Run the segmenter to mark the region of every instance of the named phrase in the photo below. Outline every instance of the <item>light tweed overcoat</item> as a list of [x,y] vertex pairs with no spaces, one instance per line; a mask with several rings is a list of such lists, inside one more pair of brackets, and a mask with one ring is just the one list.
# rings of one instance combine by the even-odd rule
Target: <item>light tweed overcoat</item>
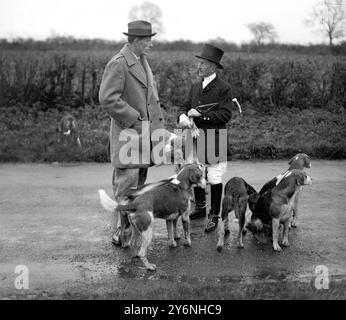
[[[154,164],[151,158],[151,151],[157,142],[152,140],[151,136],[154,131],[164,127],[164,121],[158,95],[157,86],[153,74],[145,56],[141,57],[142,64],[130,50],[127,43],[108,63],[104,71],[100,87],[99,96],[100,103],[103,108],[111,117],[110,140],[110,153],[112,165],[116,168],[131,168],[148,167]],[[130,145],[130,152],[128,147]]]

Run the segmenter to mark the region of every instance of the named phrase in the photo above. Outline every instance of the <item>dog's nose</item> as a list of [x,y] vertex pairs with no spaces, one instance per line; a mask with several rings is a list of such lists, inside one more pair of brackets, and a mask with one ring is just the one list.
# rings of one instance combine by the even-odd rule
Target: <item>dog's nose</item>
[[306,184],[309,185],[313,184],[312,183],[312,178],[309,176],[307,176],[306,180]]

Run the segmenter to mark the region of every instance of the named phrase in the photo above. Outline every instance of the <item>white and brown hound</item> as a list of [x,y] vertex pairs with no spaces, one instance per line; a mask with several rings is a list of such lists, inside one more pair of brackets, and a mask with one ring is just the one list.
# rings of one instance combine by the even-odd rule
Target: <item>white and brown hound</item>
[[217,250],[220,251],[222,250],[224,243],[224,236],[229,234],[229,227],[228,216],[230,212],[234,210],[236,218],[239,222],[238,241],[237,245],[240,249],[244,247],[243,243],[243,239],[244,227],[246,218],[245,215],[248,204],[249,208],[252,212],[257,201],[259,196],[255,189],[250,185],[242,178],[238,177],[232,177],[226,184],[224,190],[224,196],[222,202],[221,218],[221,222],[218,224],[219,238],[217,246]]
[[282,250],[278,242],[279,232],[279,227],[280,223],[284,223],[284,230],[282,244],[284,246],[289,246],[288,236],[289,228],[289,224],[291,220],[295,203],[295,199],[300,190],[303,185],[312,185],[312,179],[302,170],[293,169],[281,180],[279,184],[272,189],[267,191],[260,196],[256,204],[251,218],[251,222],[247,225],[247,228],[254,233],[263,232],[272,233],[273,243],[273,248],[276,252]]
[[178,238],[176,226],[178,218],[182,215],[182,220],[186,246],[191,246],[190,229],[190,221],[189,216],[191,212],[192,188],[197,185],[204,188],[206,184],[203,169],[199,164],[191,164],[183,167],[182,169],[172,181],[162,183],[157,186],[153,185],[144,187],[138,192],[134,193],[134,200],[130,203],[125,205],[119,204],[108,197],[104,190],[99,190],[100,200],[103,207],[108,211],[114,212],[116,209],[116,214],[120,212],[122,231],[130,224],[132,233],[131,238],[127,241],[123,236],[124,232],[121,233],[121,242],[123,247],[134,246],[137,239],[141,234],[141,246],[138,255],[148,270],[155,270],[156,266],[147,260],[147,250],[152,240],[153,234],[153,226],[154,218],[158,218],[165,219],[167,228],[169,242],[169,246],[176,248],[177,244],[174,238]]
[[[260,195],[264,194],[268,190],[272,189],[279,184],[282,179],[290,173],[293,169],[304,170],[304,168],[311,168],[311,160],[309,156],[307,154],[303,153],[299,153],[293,157],[288,161],[289,166],[288,170],[269,181],[265,184],[259,192]],[[298,216],[299,195],[300,191],[299,191],[296,196],[293,211],[293,216],[292,220],[290,224],[290,227],[296,228],[296,227]],[[301,187],[300,190],[302,189]]]

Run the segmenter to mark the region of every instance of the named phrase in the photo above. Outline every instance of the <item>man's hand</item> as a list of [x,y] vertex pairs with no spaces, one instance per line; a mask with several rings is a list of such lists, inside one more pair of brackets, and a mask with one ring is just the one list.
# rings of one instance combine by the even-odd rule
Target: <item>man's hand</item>
[[179,122],[180,126],[184,128],[184,127],[191,128],[192,124],[190,119],[184,114],[181,114],[179,118]]
[[196,109],[193,108],[188,111],[188,116],[191,117],[199,117],[201,116],[201,112],[200,114]]

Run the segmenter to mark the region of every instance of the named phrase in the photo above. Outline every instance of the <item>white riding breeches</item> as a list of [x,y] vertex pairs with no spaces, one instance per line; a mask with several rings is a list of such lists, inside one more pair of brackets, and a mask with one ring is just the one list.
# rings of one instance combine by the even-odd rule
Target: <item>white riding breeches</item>
[[225,161],[226,162],[222,162],[215,164],[207,164],[205,165],[206,169],[206,177],[209,184],[213,185],[218,184],[222,182],[222,175],[226,172],[227,168],[227,162]]

